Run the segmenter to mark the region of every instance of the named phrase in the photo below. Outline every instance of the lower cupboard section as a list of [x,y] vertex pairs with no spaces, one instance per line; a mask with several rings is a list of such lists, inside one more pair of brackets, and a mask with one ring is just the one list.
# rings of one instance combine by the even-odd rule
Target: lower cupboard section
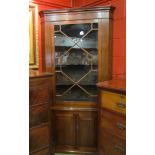
[[86,153],[97,152],[97,112],[95,111],[70,111],[54,110],[52,111],[53,121],[53,136],[55,152],[77,152],[77,153],[81,152],[81,154]]
[[104,133],[103,131],[100,137],[100,141],[101,141],[99,148],[99,155],[126,155],[126,141],[115,136],[109,133],[104,130]]

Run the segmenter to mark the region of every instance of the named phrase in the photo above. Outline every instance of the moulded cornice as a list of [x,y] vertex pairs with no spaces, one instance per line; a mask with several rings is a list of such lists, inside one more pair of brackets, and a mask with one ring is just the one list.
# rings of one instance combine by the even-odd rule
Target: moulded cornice
[[109,6],[100,7],[96,7],[90,8],[92,7],[78,8],[73,8],[65,9],[61,10],[63,9],[59,9],[53,10],[54,9],[50,10],[43,10],[39,12],[40,16],[42,17],[42,16],[50,14],[51,16],[51,14],[60,13],[76,12],[86,11],[84,12],[91,11],[97,11],[102,10],[113,11],[114,9],[114,7],[113,7],[109,5]]

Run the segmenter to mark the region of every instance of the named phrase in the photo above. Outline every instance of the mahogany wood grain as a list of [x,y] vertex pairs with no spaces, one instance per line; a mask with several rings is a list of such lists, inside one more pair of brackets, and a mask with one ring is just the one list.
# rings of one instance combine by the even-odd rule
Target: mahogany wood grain
[[53,130],[54,134],[54,142],[56,146],[56,149],[58,149],[62,147],[63,146],[65,146],[69,148],[70,149],[74,149],[76,142],[75,135],[76,137],[75,133],[76,127],[75,117],[73,113],[69,111],[65,112],[67,111],[54,111],[52,117],[53,115],[53,122],[55,125]]
[[30,101],[29,102],[31,106],[42,104],[47,104],[49,99],[49,88],[46,86],[40,87],[36,86],[38,87],[32,88],[31,87],[29,97]]
[[81,152],[90,153],[94,152],[94,155],[97,151],[97,138],[96,140],[97,134],[97,114],[96,112],[84,111],[72,111],[68,110],[68,111],[55,110],[52,112],[53,116],[53,123],[55,124],[54,133],[54,139],[56,152],[76,152],[80,153]]
[[84,111],[86,112],[80,112],[79,111],[77,120],[78,122],[78,127],[77,125],[78,131],[77,130],[78,134],[78,144],[77,144],[79,148],[84,149],[84,148],[88,150],[91,149],[91,151],[98,151],[96,150],[97,146],[97,113],[95,112],[88,112]]
[[125,81],[117,80],[110,80],[112,81],[107,81],[99,83],[97,85],[100,89],[99,113],[99,118],[98,133],[99,131],[98,138],[98,145],[99,155],[125,155],[126,153],[126,96]]
[[107,91],[101,91],[101,107],[115,111],[119,113],[125,114],[126,112],[126,99],[125,95],[122,95]]
[[30,108],[29,115],[30,119],[31,117],[29,124],[30,129],[31,127],[39,125],[43,123],[47,123],[48,121],[48,105],[44,104],[46,105],[40,105],[36,107]]
[[103,137],[99,140],[101,141],[99,145],[99,154],[102,155],[126,155],[126,144],[125,140],[119,138],[111,134],[110,134],[104,130],[104,132],[102,132],[100,136]]
[[126,93],[126,80],[110,80],[106,81],[97,83],[97,86],[101,89],[105,90],[109,90],[110,92],[114,92],[124,94]]
[[30,134],[29,132],[30,136],[30,152],[37,150],[39,148],[47,147],[48,146],[49,148],[49,127],[47,126],[41,126],[43,127],[39,127],[32,129],[30,129]]
[[51,129],[50,114],[50,106],[52,103],[52,78],[53,74],[49,73],[41,73],[37,71],[30,71],[29,86],[29,94],[30,92],[29,101],[29,105],[30,103],[29,109],[30,107],[29,114],[29,125],[30,129],[29,134],[29,142],[30,154],[35,155],[47,155],[52,154],[51,143],[51,139],[50,141],[51,136],[51,132],[50,127]]
[[102,130],[106,129],[107,130],[114,135],[119,137],[123,139],[127,138],[126,137],[126,117],[121,115],[116,115],[116,114],[104,109],[100,111],[100,117],[102,118],[100,124],[101,131]]
[[98,53],[99,69],[98,67],[99,73],[98,80],[99,82],[112,79],[112,40],[110,36],[112,36],[112,24],[111,19],[100,19],[99,26],[99,33],[98,37],[99,45],[100,52]]

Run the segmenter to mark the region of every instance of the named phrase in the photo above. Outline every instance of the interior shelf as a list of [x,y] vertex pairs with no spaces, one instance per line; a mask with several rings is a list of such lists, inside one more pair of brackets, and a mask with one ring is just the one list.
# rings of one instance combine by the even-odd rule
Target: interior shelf
[[[73,46],[55,46],[56,53],[58,49],[59,50],[61,50],[58,52],[65,52],[63,51],[62,50],[62,49],[67,51],[67,50],[71,48]],[[92,51],[96,51],[97,53],[98,49],[96,48],[84,48],[85,50]],[[77,52],[80,50],[78,49],[82,49],[78,46],[75,47],[71,49]]]
[[97,91],[98,91],[96,86],[94,85],[81,85],[79,86],[81,87],[77,86],[72,87],[72,85],[64,85],[58,86],[57,84],[56,89],[57,94],[56,96],[61,99],[67,101],[65,100],[72,101],[70,100],[75,101],[81,101],[79,100],[86,101],[90,101],[94,100],[95,97],[96,99]]
[[[80,67],[85,67],[83,66],[87,67],[94,66],[98,66],[98,64],[92,64],[94,65],[89,64],[85,65],[86,64],[66,64],[68,63],[61,65],[62,66],[61,67],[65,67],[68,66],[73,67],[71,66],[75,67],[79,66]],[[57,65],[54,66],[59,67],[60,67],[60,66],[60,65],[55,64]]]

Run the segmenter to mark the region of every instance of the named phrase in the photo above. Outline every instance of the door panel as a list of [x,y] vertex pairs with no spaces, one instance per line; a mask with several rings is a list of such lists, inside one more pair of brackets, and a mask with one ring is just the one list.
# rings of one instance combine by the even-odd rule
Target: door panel
[[75,125],[74,116],[72,112],[66,112],[56,111],[53,116],[54,118],[55,125],[54,125],[55,145],[58,146],[75,146]]
[[82,111],[54,111],[53,114],[54,122],[55,126],[54,131],[54,136],[55,146],[57,151],[67,150],[78,151],[84,151],[91,152],[91,151],[95,152],[97,149],[97,112],[84,111],[80,112]]
[[97,113],[95,112],[79,112],[78,123],[79,127],[77,128],[79,128],[78,135],[78,143],[79,147],[87,149],[96,150],[97,143],[96,139],[97,141]]

